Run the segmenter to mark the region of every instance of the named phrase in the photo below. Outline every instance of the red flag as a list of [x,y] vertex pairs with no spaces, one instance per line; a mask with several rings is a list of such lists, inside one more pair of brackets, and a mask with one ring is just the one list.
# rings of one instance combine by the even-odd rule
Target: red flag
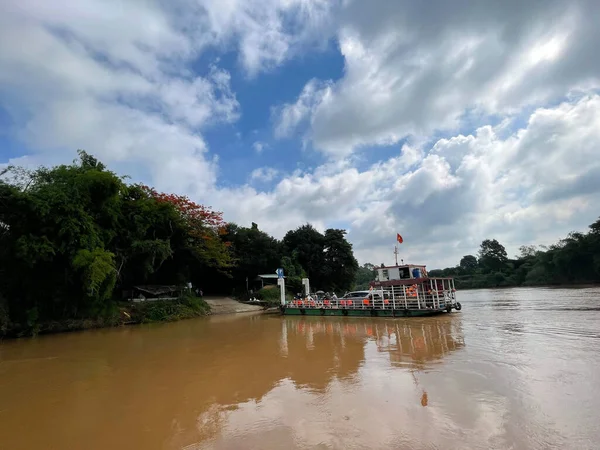
[[403,239],[402,237],[398,232],[397,235],[397,239],[398,243],[403,243]]

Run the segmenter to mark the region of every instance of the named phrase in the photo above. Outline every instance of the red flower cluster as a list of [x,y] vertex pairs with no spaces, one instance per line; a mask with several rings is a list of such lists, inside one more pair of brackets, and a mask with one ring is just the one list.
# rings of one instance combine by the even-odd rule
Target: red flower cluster
[[223,219],[222,212],[214,211],[209,207],[195,203],[186,196],[171,194],[159,193],[154,189],[144,185],[140,185],[142,189],[159,202],[164,202],[172,204],[188,222],[191,226],[196,225],[203,225],[217,230],[220,234],[224,234],[226,223]]
[[231,242],[224,242],[223,237],[227,232],[226,223],[223,219],[222,212],[214,211],[209,207],[195,203],[186,196],[171,194],[160,193],[148,186],[140,185],[141,189],[150,197],[161,203],[167,203],[173,206],[180,214],[187,226],[187,231],[190,241],[188,245],[195,250],[197,257],[209,265],[217,267],[229,267],[231,259],[229,249]]

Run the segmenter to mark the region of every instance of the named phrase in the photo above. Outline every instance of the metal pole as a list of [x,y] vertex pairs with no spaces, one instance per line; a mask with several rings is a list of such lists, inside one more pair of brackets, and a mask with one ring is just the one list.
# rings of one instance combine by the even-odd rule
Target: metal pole
[[280,296],[282,306],[285,306],[285,283],[284,278],[279,278],[278,281],[278,283],[280,287],[280,292],[281,298]]
[[433,294],[433,283],[431,279],[430,280],[429,295],[431,296],[432,304],[433,307],[436,308],[435,301]]

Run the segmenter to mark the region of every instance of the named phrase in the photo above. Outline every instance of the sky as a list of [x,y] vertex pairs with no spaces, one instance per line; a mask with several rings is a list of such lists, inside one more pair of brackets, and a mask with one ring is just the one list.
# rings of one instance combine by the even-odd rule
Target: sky
[[321,231],[331,227],[346,229],[359,263],[393,264],[396,232],[405,238],[399,249],[403,261],[435,268],[457,265],[462,255],[475,254],[483,238],[498,239],[514,257],[522,244],[550,245],[574,230],[583,231],[600,216],[600,59],[594,56],[600,40],[600,2],[593,0],[496,1],[322,0],[5,0],[0,3],[0,166],[11,164],[33,167],[72,162],[82,148],[118,172],[167,192],[178,193],[223,212],[225,219],[247,227],[253,222],[277,238],[308,221]]

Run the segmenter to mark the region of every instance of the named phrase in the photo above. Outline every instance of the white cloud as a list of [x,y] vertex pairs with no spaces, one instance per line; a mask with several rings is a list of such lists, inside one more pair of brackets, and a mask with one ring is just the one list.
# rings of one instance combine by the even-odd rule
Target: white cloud
[[297,54],[301,47],[310,44],[317,46],[326,34],[331,20],[330,10],[339,2],[327,0],[230,0],[217,2],[212,0],[198,0],[198,4],[206,14],[203,18],[203,22],[218,43],[234,40],[239,51],[239,59],[251,77],[279,65],[287,59]]
[[253,170],[250,176],[250,180],[252,181],[265,182],[269,182],[273,180],[278,174],[278,170],[271,167],[261,167]]
[[131,176],[151,179],[165,189],[184,191],[205,189],[214,184],[216,173],[215,160],[207,155],[205,142],[197,130],[218,122],[234,122],[239,114],[239,105],[229,86],[229,74],[213,66],[202,76],[195,76],[185,70],[185,62],[194,56],[194,43],[174,26],[170,16],[153,3],[131,2],[102,3],[90,0],[74,5],[49,5],[45,2],[27,0],[23,2],[4,2],[0,8],[0,89],[5,108],[12,114],[19,126],[15,133],[29,146],[41,152],[26,158],[31,163],[70,159],[74,149],[84,148],[108,163],[121,162],[132,166]]
[[277,138],[289,137],[295,128],[313,114],[315,109],[330,93],[327,83],[321,83],[313,79],[305,85],[302,92],[295,103],[291,104],[286,104],[273,109],[272,113],[276,121],[274,133]]
[[466,112],[479,115],[516,113],[526,106],[539,106],[563,97],[570,91],[600,85],[600,63],[585,56],[593,53],[595,44],[600,41],[600,31],[594,24],[600,15],[600,5],[590,1],[526,3],[480,2],[474,7],[470,2],[450,3],[434,0],[424,9],[410,1],[376,2],[349,1],[339,16],[338,40],[345,62],[344,76],[339,80],[318,89],[318,80],[311,80],[300,94],[296,103],[281,107],[275,133],[281,134],[304,122],[308,124],[307,136],[317,148],[331,156],[342,157],[363,146],[392,144],[407,136],[424,137],[436,130],[452,130],[457,128]]
[[[391,262],[396,232],[400,232],[406,240],[400,249],[404,260],[421,261],[433,267],[457,264],[462,255],[476,252],[481,241],[487,238],[498,238],[513,256],[521,244],[538,243],[551,244],[573,229],[584,230],[600,212],[596,210],[600,197],[600,163],[597,157],[600,146],[600,96],[589,95],[574,103],[564,103],[552,108],[539,108],[532,113],[525,128],[503,137],[505,124],[495,127],[483,126],[470,135],[440,139],[430,148],[418,149],[405,145],[398,156],[376,164],[361,172],[352,167],[339,166],[334,172],[298,174],[282,179],[271,193],[259,193],[248,188],[222,196],[219,201],[230,216],[241,222],[247,217],[254,217],[262,228],[280,237],[292,226],[310,221],[322,226],[339,223],[349,223],[350,237],[360,261]],[[269,217],[268,221],[261,222],[259,217]]]
[[265,143],[260,141],[255,141],[252,146],[255,151],[255,152],[259,154],[263,152],[264,149],[268,147],[268,144]]
[[[455,264],[463,254],[475,252],[483,238],[496,237],[513,253],[522,243],[551,243],[572,229],[582,229],[596,218],[599,197],[600,98],[592,92],[599,87],[600,61],[589,57],[600,38],[597,22],[600,8],[596,2],[499,2],[433,1],[424,9],[413,2],[297,0],[240,1],[180,0],[176,2],[84,0],[78,3],[11,0],[0,3],[0,102],[16,124],[11,135],[33,149],[31,154],[13,162],[30,164],[68,162],[78,147],[88,150],[120,172],[155,185],[158,189],[187,194],[224,212],[226,219],[247,225],[252,221],[278,237],[308,220],[321,230],[329,226],[348,227],[360,261],[389,262],[396,232],[403,233],[402,257],[435,266]],[[229,162],[210,154],[202,133],[216,123],[233,123],[252,111],[252,105],[240,105],[227,72],[218,67],[218,58],[199,74],[193,71],[206,48],[221,52],[235,50],[246,75],[255,76],[315,48],[329,35],[335,35],[346,64],[340,80],[309,79],[296,100],[272,108],[276,138],[300,137],[332,158],[317,169],[284,175],[269,167],[254,170],[245,186],[219,189],[217,181]],[[399,153],[358,171],[357,148],[396,144]],[[254,186],[276,180],[278,184],[266,192]],[[261,152],[266,144],[256,139],[253,150]],[[441,140],[435,130],[447,130]],[[397,144],[408,135],[411,141]]]

